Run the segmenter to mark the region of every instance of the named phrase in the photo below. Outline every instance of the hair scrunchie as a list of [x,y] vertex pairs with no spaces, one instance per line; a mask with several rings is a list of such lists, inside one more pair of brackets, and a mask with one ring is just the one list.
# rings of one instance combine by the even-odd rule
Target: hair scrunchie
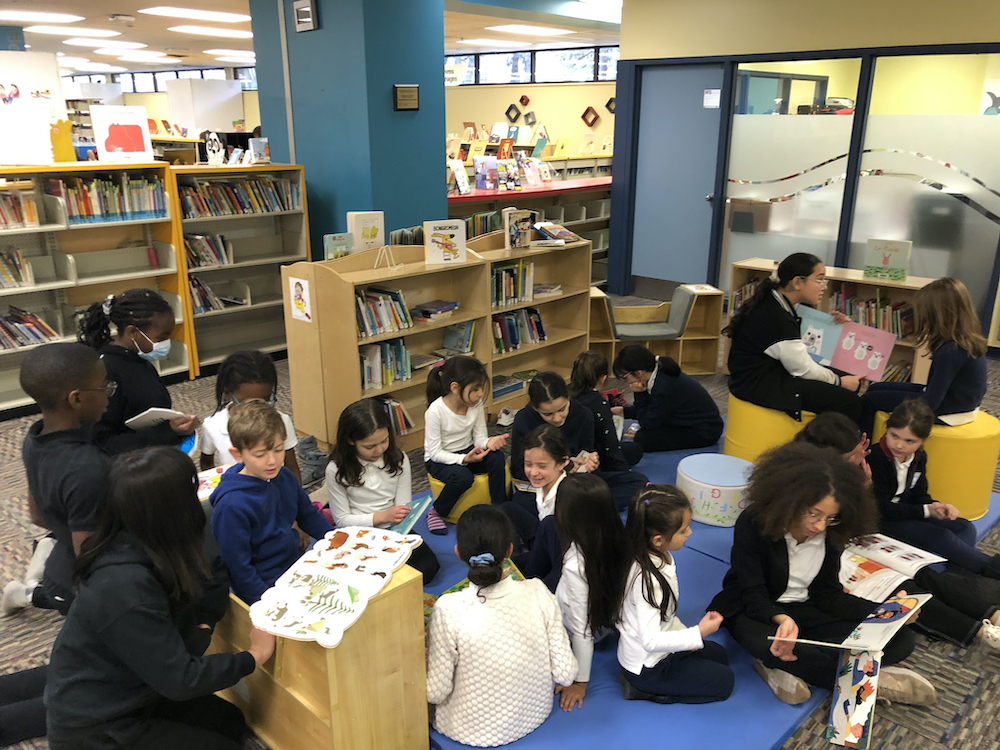
[[493,564],[495,560],[494,554],[486,552],[470,557],[469,562],[470,566],[487,566]]
[[110,317],[112,305],[116,296],[110,293],[103,302],[102,305],[102,311],[105,317]]

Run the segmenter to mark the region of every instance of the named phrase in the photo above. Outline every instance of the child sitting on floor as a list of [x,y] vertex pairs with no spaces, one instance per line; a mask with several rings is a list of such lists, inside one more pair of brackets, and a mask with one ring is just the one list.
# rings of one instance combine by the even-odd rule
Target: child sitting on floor
[[254,603],[301,555],[300,539],[293,522],[313,538],[320,538],[334,528],[311,503],[305,491],[285,465],[285,426],[277,410],[256,398],[231,408],[228,430],[232,446],[230,450],[237,463],[224,474],[210,499],[213,510],[211,518],[212,530],[231,578],[233,591],[248,604]]
[[609,369],[608,363],[603,355],[595,351],[586,351],[577,356],[573,364],[568,390],[570,397],[588,408],[593,413],[595,432],[595,445],[598,451],[602,469],[623,471],[638,463],[643,455],[643,447],[634,441],[623,442],[619,440],[614,421],[613,410],[600,392],[607,380]]
[[515,581],[503,575],[503,562],[513,551],[514,529],[502,511],[491,505],[477,505],[464,512],[457,525],[456,555],[469,566],[469,588],[440,596],[430,618],[427,660],[427,702],[437,705],[433,727],[454,741],[476,746],[489,747],[510,743],[530,733],[545,721],[552,709],[553,685],[571,686],[578,666],[562,623],[557,601],[540,580]]
[[732,692],[734,680],[724,648],[717,643],[704,641],[705,637],[717,631],[723,621],[719,612],[709,611],[696,626],[686,628],[677,616],[679,590],[673,552],[681,550],[690,535],[691,507],[688,498],[676,487],[669,485],[649,485],[636,495],[629,509],[625,532],[630,569],[627,574],[619,626],[618,660],[622,670],[620,680],[626,700],[647,700],[659,703],[703,703],[725,700]]

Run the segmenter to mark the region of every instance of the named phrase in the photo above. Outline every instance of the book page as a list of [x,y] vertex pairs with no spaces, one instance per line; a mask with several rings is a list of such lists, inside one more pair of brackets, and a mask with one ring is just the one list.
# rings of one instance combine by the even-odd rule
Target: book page
[[843,327],[835,323],[833,316],[802,304],[796,307],[796,312],[801,319],[801,331],[803,340],[811,357],[821,365],[829,366],[836,351]]
[[145,411],[125,421],[125,426],[135,430],[145,429],[173,419],[186,416],[184,412],[158,407],[151,407]]
[[831,367],[876,381],[880,380],[885,370],[896,339],[896,334],[850,322],[844,325],[835,353],[831,359]]
[[839,580],[847,592],[857,597],[874,601],[883,601],[895,591],[909,577],[860,555],[854,554],[845,550],[842,554]]
[[841,643],[842,647],[852,650],[882,651],[884,647],[904,624],[914,611],[934,597],[930,594],[909,594],[904,597],[894,597],[879,604],[871,614]]
[[930,564],[948,562],[945,558],[918,548],[882,534],[871,534],[853,539],[844,552],[864,557],[872,561],[893,569],[909,578],[913,577],[920,569]]

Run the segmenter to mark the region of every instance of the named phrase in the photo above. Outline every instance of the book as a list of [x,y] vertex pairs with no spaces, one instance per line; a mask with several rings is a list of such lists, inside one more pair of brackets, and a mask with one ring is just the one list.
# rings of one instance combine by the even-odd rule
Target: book
[[472,320],[450,325],[444,329],[443,340],[443,347],[457,352],[463,354],[469,354],[472,350],[472,341],[475,329],[475,321]]
[[444,314],[449,314],[460,307],[460,302],[438,299],[431,301],[418,304],[412,308],[411,313],[415,313],[430,320],[436,319]]
[[377,249],[382,247],[385,243],[384,216],[383,211],[348,211],[347,216],[347,229],[353,236],[356,247],[361,250]]
[[820,364],[876,381],[881,379],[896,340],[895,334],[852,322],[837,325],[831,315],[800,304],[795,310],[801,319],[802,338],[811,357]]
[[497,160],[496,157],[478,155],[473,157],[475,188],[480,189],[493,190],[498,189]]
[[259,164],[270,163],[270,152],[268,138],[263,137],[261,138],[252,138],[248,139],[248,147],[247,152],[249,156],[249,164]]
[[467,161],[474,161],[476,157],[480,157],[484,156],[486,152],[487,142],[486,140],[473,140],[469,146],[469,153]]
[[[423,598],[425,630],[429,624],[431,612],[438,599],[443,595],[464,590],[471,585],[469,579],[465,578],[439,595],[424,593]],[[504,577],[508,577],[512,580],[517,581],[521,581],[526,580],[524,576],[514,563],[509,558],[503,560],[503,569]]]
[[556,143],[555,150],[553,156],[556,159],[567,159],[569,156],[569,151],[571,143],[571,139],[558,139]]
[[455,351],[457,350],[446,348],[440,348],[433,351],[433,354],[438,355],[443,360],[449,359],[449,358],[463,354],[463,352]]
[[502,212],[504,235],[504,243],[505,249],[529,247],[531,240],[531,232],[534,222],[535,212],[525,209],[505,208]]
[[498,171],[497,180],[499,190],[518,191],[521,189],[521,181],[518,168],[514,159],[497,159],[497,166]]
[[229,467],[214,467],[197,474],[198,484],[197,496],[199,501],[207,500],[218,486],[222,476]]
[[513,146],[514,140],[511,138],[502,138],[499,143],[497,158],[503,160],[513,158]]
[[869,239],[867,244],[863,274],[863,278],[874,278],[884,280],[903,281],[907,278],[912,248],[912,242],[903,240],[891,240]]
[[432,367],[443,362],[445,358],[443,356],[436,354],[411,354],[411,366],[413,370],[422,369],[428,367]]
[[453,159],[448,162],[460,195],[465,195],[470,193],[471,189],[467,174],[465,169],[465,165],[463,161],[459,159]]
[[531,369],[519,371],[512,373],[513,376],[520,379],[524,381],[529,381],[535,377],[538,373],[538,369]]
[[241,148],[234,148],[230,154],[227,163],[228,166],[235,166],[240,164],[244,153],[244,150]]
[[538,138],[535,144],[531,153],[531,156],[535,158],[541,158],[546,147],[548,143],[548,138]]
[[465,263],[467,259],[466,240],[466,225],[464,219],[441,220],[423,222],[425,258],[426,265],[452,265]]
[[562,240],[566,242],[572,242],[579,241],[580,237],[561,225],[550,222],[538,222],[533,226],[539,233],[552,240]]
[[855,538],[847,545],[842,554],[840,581],[846,590],[856,596],[874,601],[881,601],[898,589],[900,583],[914,577],[920,569],[929,565],[948,562],[945,558],[881,534],[870,534]]
[[323,235],[324,259],[329,260],[344,257],[353,253],[354,245],[354,237],[352,232],[345,233],[327,234]]
[[178,418],[187,416],[185,413],[171,409],[156,407],[151,407],[143,412],[130,418],[125,421],[125,426],[135,430],[145,429]]
[[539,170],[540,176],[543,182],[552,182],[552,177],[551,170],[547,162],[541,162],[539,165]]
[[492,379],[492,397],[496,399],[524,389],[525,385],[525,381],[515,377],[499,375],[495,375]]
[[411,498],[410,506],[410,510],[406,516],[399,522],[388,527],[392,531],[404,535],[409,533],[418,519],[423,515],[434,500],[433,494],[429,491],[425,491]]
[[606,135],[603,140],[600,150],[600,155],[605,156],[611,156],[613,153],[613,149],[614,135]]
[[596,146],[596,139],[597,137],[595,133],[585,133],[578,154],[580,156],[590,156],[594,155]]

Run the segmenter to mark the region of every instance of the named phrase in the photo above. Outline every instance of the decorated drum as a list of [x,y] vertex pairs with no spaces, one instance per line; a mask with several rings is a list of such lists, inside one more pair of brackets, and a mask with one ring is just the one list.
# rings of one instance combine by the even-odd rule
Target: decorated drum
[[726,527],[732,527],[746,506],[744,495],[753,463],[737,457],[714,453],[704,453],[686,457],[679,462],[677,473],[677,485],[690,499],[692,506],[692,518],[704,524]]

